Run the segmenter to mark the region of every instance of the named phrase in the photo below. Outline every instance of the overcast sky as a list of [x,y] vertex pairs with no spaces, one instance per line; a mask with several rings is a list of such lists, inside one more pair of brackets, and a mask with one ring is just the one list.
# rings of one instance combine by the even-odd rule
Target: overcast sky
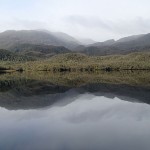
[[59,31],[64,32],[76,37],[87,38],[91,38],[98,41],[102,41],[113,38],[117,39],[121,37],[136,34],[146,33],[150,32],[150,0],[0,0],[0,32],[10,29],[20,30],[23,29],[47,29],[51,31]]

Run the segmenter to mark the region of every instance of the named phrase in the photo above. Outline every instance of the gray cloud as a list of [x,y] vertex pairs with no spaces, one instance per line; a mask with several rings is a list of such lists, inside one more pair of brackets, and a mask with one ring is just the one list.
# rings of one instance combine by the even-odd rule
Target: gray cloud
[[125,19],[127,18],[114,20],[100,19],[99,17],[93,16],[86,16],[72,15],[67,17],[63,20],[69,25],[76,26],[79,28],[81,28],[84,30],[94,30],[98,32],[98,33],[102,33],[105,38],[105,35],[112,35],[112,37],[117,38],[119,38],[123,36],[127,36],[129,35],[136,34],[149,33],[150,31],[150,18],[145,19],[141,17],[137,17],[132,19]]
[[33,20],[26,20],[15,18],[15,19],[3,22],[0,23],[0,28],[3,32],[3,30],[16,29],[16,30],[19,29],[19,30],[24,29],[43,29],[43,28],[47,29],[48,26],[46,22],[39,21]]
[[15,0],[17,1],[7,0],[0,2],[0,20],[1,18],[0,27],[0,31],[11,29],[32,29],[43,28],[54,31],[60,31],[65,32],[73,36],[84,38],[92,38],[97,41],[101,41],[106,40],[112,38],[119,38],[130,35],[135,34],[147,33],[150,32],[150,1],[146,0],[125,0],[127,1],[121,0],[92,0],[94,1],[86,0],[61,0],[63,1],[57,0],[29,0],[23,1]]
[[74,25],[78,25],[90,28],[102,28],[108,30],[112,29],[111,28],[111,27],[107,22],[106,20],[106,22],[98,17],[92,16],[86,16],[88,17],[80,16],[73,15],[71,16],[66,17],[66,18],[65,20],[69,23]]

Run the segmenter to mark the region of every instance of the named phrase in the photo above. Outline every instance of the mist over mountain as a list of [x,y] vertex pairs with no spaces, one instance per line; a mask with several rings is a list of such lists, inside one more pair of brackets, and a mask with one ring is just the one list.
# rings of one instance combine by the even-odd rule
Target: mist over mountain
[[98,46],[96,47],[101,46],[107,46],[111,45],[115,43],[115,40],[113,39],[108,40],[103,42],[97,42],[90,45],[88,46]]
[[77,46],[78,45],[78,41],[77,41],[72,37],[64,33],[55,33],[43,31],[31,30],[25,30],[17,31],[13,30],[9,30],[2,33],[0,33],[0,48],[3,49],[8,49],[8,50],[17,45],[22,44],[27,44],[25,43],[32,44],[39,44],[50,45],[59,46],[63,46],[67,48],[71,49]]
[[105,55],[122,54],[126,54],[134,52],[137,52],[150,51],[150,33],[147,34],[137,35],[135,35],[131,36],[122,38],[116,41],[112,40],[107,40],[109,41],[95,43],[91,45],[85,46],[87,47],[82,47],[81,52],[82,52],[89,55]]
[[79,40],[65,33],[61,32],[52,32],[45,30],[23,30],[17,31],[13,30],[9,30],[4,32],[0,33],[0,49],[6,49],[14,52],[18,52],[22,54],[32,55],[36,56],[41,57],[44,55],[51,56],[58,54],[65,53],[70,53],[71,51],[84,53],[88,55],[105,55],[122,54],[126,54],[134,52],[137,52],[150,51],[150,33],[146,34],[136,35],[131,36],[122,38],[116,41],[113,39],[108,40],[103,42],[96,42],[92,44],[86,44],[95,41],[91,39]]
[[92,39],[88,38],[78,38],[77,37],[78,41],[80,41],[80,44],[87,45],[93,44],[97,42]]
[[145,36],[145,34],[141,34],[139,35],[134,35],[126,37],[120,38],[122,39],[117,40],[117,42],[128,42],[132,40],[136,40],[141,37]]

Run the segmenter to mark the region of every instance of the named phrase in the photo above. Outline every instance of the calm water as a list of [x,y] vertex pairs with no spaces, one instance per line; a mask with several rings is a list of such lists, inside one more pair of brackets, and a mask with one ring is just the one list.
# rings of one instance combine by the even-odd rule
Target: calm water
[[55,84],[50,82],[22,79],[7,80],[5,79],[0,82],[0,150],[150,150],[150,86],[134,86],[122,84],[94,83],[86,84],[79,86],[67,86]]

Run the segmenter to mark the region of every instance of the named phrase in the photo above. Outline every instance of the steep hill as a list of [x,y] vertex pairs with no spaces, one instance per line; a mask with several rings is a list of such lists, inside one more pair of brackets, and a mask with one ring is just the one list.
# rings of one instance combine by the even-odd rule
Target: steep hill
[[127,54],[135,52],[149,52],[150,50],[150,33],[148,34],[135,35],[127,37],[122,38],[116,41],[112,39],[102,42],[97,42],[93,44],[87,45],[81,45],[83,44],[71,36],[67,34],[60,32],[52,32],[45,30],[25,30],[17,31],[11,30],[13,31],[6,31],[2,33],[0,33],[0,49],[5,49],[27,55],[27,56],[46,57],[52,56],[58,54],[70,53],[71,51],[83,53],[89,55],[97,56],[98,55],[104,56],[105,55],[123,54]]
[[20,31],[11,30],[0,33],[0,48],[2,49],[6,49],[10,50],[13,47],[17,45],[29,43],[27,44],[36,44],[41,45],[39,44],[46,45],[63,46],[68,48],[71,49],[77,46],[78,46],[78,42],[74,40],[68,40],[70,39],[74,39],[69,36],[69,35],[61,33],[53,33],[44,31],[30,30],[22,30]]
[[72,52],[68,49],[62,46],[57,46],[47,45],[43,45],[27,44],[19,44],[21,45],[17,45],[11,48],[11,50],[18,54],[20,54],[28,56],[33,56],[41,58],[45,57],[49,57],[59,54],[71,53]]
[[136,35],[127,37],[120,39],[117,41],[110,40],[105,42],[101,42],[90,45],[89,45],[86,47],[81,47],[83,48],[77,51],[79,51],[86,54],[91,55],[105,55],[122,54],[126,54],[136,52],[149,52],[150,50],[150,32],[149,34],[141,35]]

